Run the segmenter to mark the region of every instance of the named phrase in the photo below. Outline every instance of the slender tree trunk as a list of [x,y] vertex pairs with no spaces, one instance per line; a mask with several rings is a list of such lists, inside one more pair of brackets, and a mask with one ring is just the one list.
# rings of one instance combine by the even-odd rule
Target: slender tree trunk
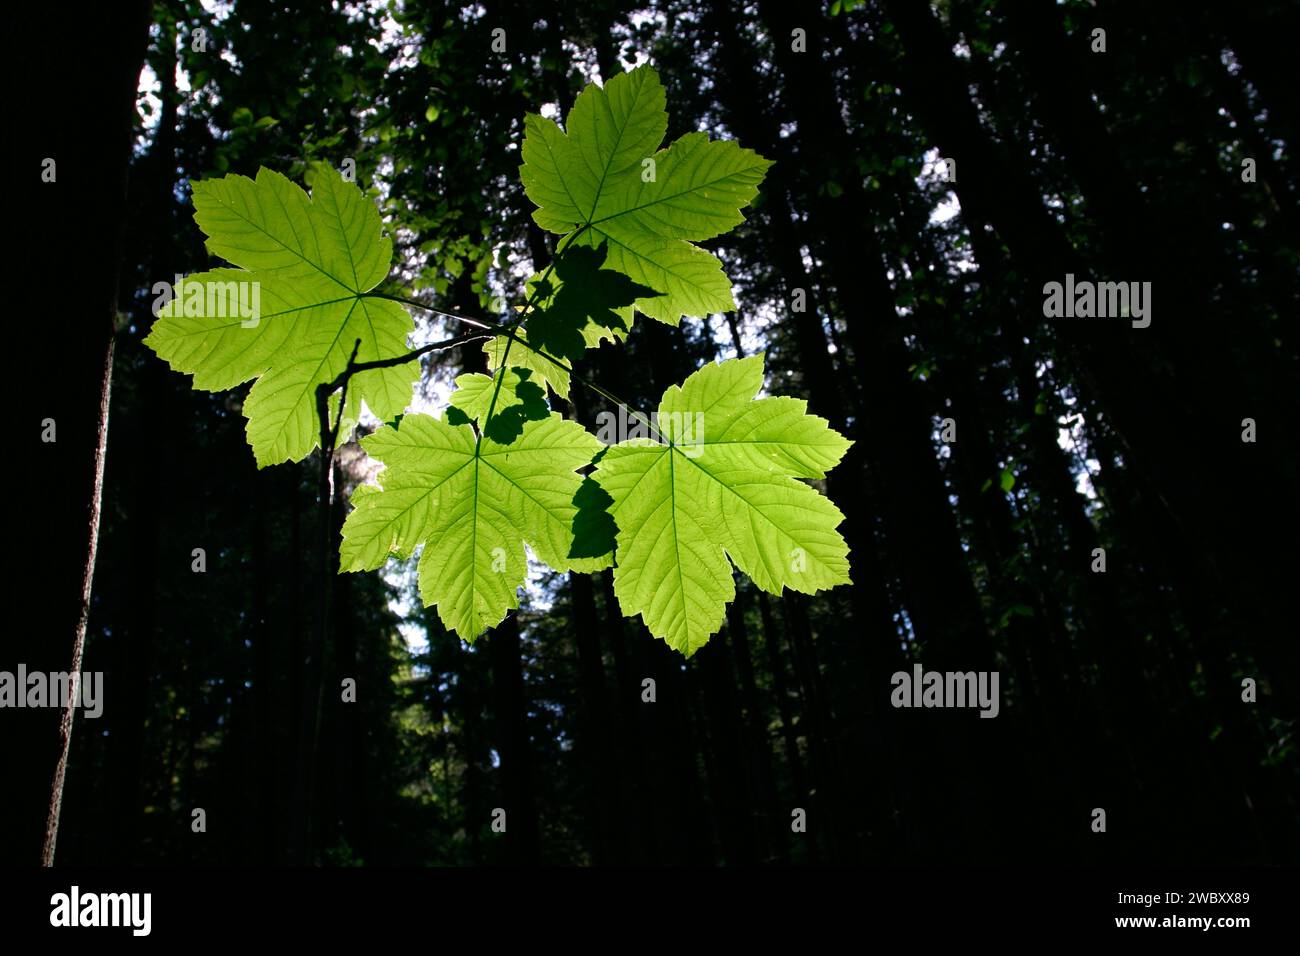
[[104,463],[106,451],[113,354],[113,343],[110,337],[104,353],[104,362],[101,374],[101,395],[90,498],[80,600],[80,608],[75,631],[69,672],[72,676],[71,689],[63,710],[59,731],[60,747],[51,788],[42,853],[42,866],[53,867],[75,711],[79,698],[80,680],[98,539]]
[[[21,307],[33,315],[48,313],[50,296],[74,288],[75,306],[60,321],[32,323],[28,348],[14,344],[30,368],[59,370],[34,378],[25,405],[32,410],[24,432],[39,460],[23,504],[36,553],[26,557],[28,566],[39,570],[26,598],[43,611],[29,641],[15,641],[30,670],[81,672],[91,603],[107,442],[121,247],[137,81],[147,42],[150,5],[139,1],[88,12],[69,39],[68,60],[87,66],[98,79],[91,85],[61,86],[58,77],[37,85],[29,112],[33,125],[15,148],[20,164],[12,176],[32,198],[33,225],[19,269],[29,301]],[[43,866],[54,865],[77,695],[73,693],[56,724],[52,712],[38,712],[18,721],[20,744],[11,767],[18,806],[14,851],[19,859],[35,860],[37,844]],[[95,254],[78,265],[72,288],[66,251],[72,224],[100,243]],[[20,44],[18,75],[48,76],[47,51],[38,44]],[[48,24],[13,24],[15,33],[38,35]]]

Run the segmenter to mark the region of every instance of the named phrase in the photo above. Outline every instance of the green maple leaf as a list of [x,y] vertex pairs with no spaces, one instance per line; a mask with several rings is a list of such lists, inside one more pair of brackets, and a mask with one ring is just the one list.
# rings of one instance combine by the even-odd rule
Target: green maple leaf
[[641,615],[652,633],[689,657],[722,625],[726,605],[735,595],[729,558],[763,590],[779,595],[784,586],[806,594],[850,582],[846,543],[836,529],[844,517],[830,500],[797,478],[822,479],[852,444],[830,428],[825,420],[806,413],[806,401],[786,397],[753,399],[763,384],[762,356],[708,365],[665,392],[658,411],[658,441],[638,438],[607,448],[592,476],[613,501],[608,509],[617,526],[615,592],[625,616]]
[[618,310],[625,310],[639,300],[656,297],[660,294],[614,270],[600,268],[607,258],[607,246],[603,244],[597,248],[578,246],[567,249],[556,258],[554,271],[558,281],[538,280],[537,294],[548,303],[529,317],[527,325],[532,343],[549,354],[572,361],[580,357],[589,345],[583,331],[591,326],[623,333],[629,332],[627,318]]
[[340,570],[351,571],[380,568],[391,553],[405,558],[424,545],[418,568],[419,590],[426,605],[436,605],[443,624],[470,641],[502,620],[509,609],[518,607],[517,590],[526,581],[525,541],[541,561],[558,570],[595,570],[607,561],[569,558],[573,540],[574,500],[583,479],[575,471],[589,463],[601,444],[579,425],[553,413],[543,420],[525,422],[516,441],[504,446],[485,436],[479,439],[470,425],[455,425],[428,415],[405,415],[399,428],[383,427],[360,442],[365,450],[385,465],[379,476],[380,488],[364,486],[352,494],[354,509],[343,523]]
[[488,375],[477,373],[463,374],[456,379],[457,389],[452,393],[446,421],[454,425],[474,421],[486,436],[501,444],[509,444],[521,434],[525,421],[545,419],[550,413],[543,388],[531,380],[531,370],[511,366],[504,371]]
[[[393,251],[374,204],[329,166],[317,165],[308,174],[311,196],[279,173],[260,168],[255,180],[237,175],[193,183],[194,218],[207,236],[207,249],[241,268],[215,270],[186,277],[185,286],[203,288],[210,283],[257,283],[261,313],[254,320],[234,313],[222,296],[187,302],[178,297],[161,310],[145,342],[175,370],[193,374],[195,388],[219,392],[256,378],[244,405],[248,438],[259,466],[304,458],[320,441],[315,399],[316,385],[333,380],[344,369],[358,339],[358,362],[403,355],[414,320],[397,302],[364,296],[388,275]],[[360,373],[350,383],[344,423],[356,422],[363,401],[376,416],[387,421],[405,410],[420,366],[414,363]]]
[[569,371],[529,347],[526,332],[522,329],[517,329],[514,334],[519,341],[510,344],[508,357],[506,353],[508,338],[502,335],[496,336],[484,343],[483,348],[489,370],[498,370],[504,355],[511,368],[530,371],[532,380],[539,385],[547,385],[560,397],[568,399],[570,384]]
[[660,297],[637,299],[636,308],[648,316],[674,325],[682,315],[700,316],[735,309],[730,283],[715,256],[693,244],[729,231],[745,219],[739,210],[751,202],[771,162],[731,141],[711,141],[703,132],[685,134],[665,149],[659,149],[667,128],[664,90],[655,71],[647,65],[613,78],[603,88],[590,84],[577,98],[563,130],[553,121],[532,113],[526,117],[520,176],[528,196],[538,207],[532,215],[541,228],[571,238],[569,245],[594,247],[608,243],[608,267],[664,294]]

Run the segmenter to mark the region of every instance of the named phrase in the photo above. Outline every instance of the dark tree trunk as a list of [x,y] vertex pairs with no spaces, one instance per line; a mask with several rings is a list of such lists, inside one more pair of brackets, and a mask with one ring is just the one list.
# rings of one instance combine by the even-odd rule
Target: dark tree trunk
[[705,715],[697,724],[707,729],[708,740],[703,741],[710,768],[715,818],[718,826],[724,862],[728,864],[752,864],[757,859],[755,841],[753,790],[749,785],[743,759],[747,747],[735,688],[736,680],[728,647],[722,633],[716,635],[694,656],[691,672],[700,676]]
[[756,852],[758,859],[764,859],[773,833],[773,824],[780,816],[776,798],[768,726],[767,710],[757,688],[748,626],[745,616],[746,595],[741,584],[737,589],[737,597],[727,609],[727,630],[732,640],[731,650],[739,680],[746,738],[741,753],[748,754],[747,789],[754,794],[754,809],[758,822],[754,830],[757,843]]
[[[32,377],[23,439],[38,463],[24,493],[19,536],[37,549],[24,559],[34,572],[24,597],[42,610],[29,638],[13,642],[16,659],[34,671],[81,671],[91,601],[107,435],[121,249],[137,80],[147,43],[150,6],[143,2],[88,11],[62,52],[98,79],[73,91],[48,75],[48,51],[39,44],[19,44],[18,75],[48,77],[32,89],[36,98],[27,113],[33,125],[16,147],[11,179],[31,196],[32,227],[18,265],[26,315],[48,314],[50,294],[67,294],[76,304],[57,320],[28,323],[30,342],[14,346],[26,366],[44,371]],[[12,719],[15,738],[21,742],[9,767],[15,807],[7,850],[18,861],[53,864],[75,710],[70,705],[61,714],[47,709],[26,710]],[[74,223],[78,235],[96,236],[97,250],[72,269],[66,252]],[[15,35],[40,36],[48,23],[13,24]],[[48,159],[56,163],[54,182],[43,181]],[[54,442],[41,440],[48,420],[57,431]]]
[[613,744],[611,717],[601,652],[594,592],[590,575],[575,572],[569,574],[569,581],[575,642],[578,654],[579,679],[582,692],[580,705],[586,753],[584,762],[589,773],[587,804],[592,831],[594,863],[620,862],[623,858],[618,757]]
[[508,862],[515,864],[536,864],[541,860],[540,830],[535,796],[532,748],[529,730],[529,708],[522,663],[522,650],[517,614],[511,613],[503,622],[482,638],[491,661],[495,742],[501,765],[503,802],[507,820],[505,840]]

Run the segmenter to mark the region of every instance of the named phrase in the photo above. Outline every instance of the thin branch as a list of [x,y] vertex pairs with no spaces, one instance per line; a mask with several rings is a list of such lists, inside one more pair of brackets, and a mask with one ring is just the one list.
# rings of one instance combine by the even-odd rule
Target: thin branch
[[320,443],[322,458],[322,474],[326,475],[332,460],[335,442],[344,412],[344,403],[340,402],[338,418],[332,431],[330,428],[328,406],[329,397],[337,386],[342,383],[346,399],[346,385],[352,374],[352,368],[362,341],[358,338],[355,342],[352,352],[346,367],[333,382],[318,384],[316,392],[317,411],[320,428]]
[[[529,316],[547,285],[547,281],[554,270],[559,256],[563,249],[557,247],[554,257],[535,286],[533,294],[529,298],[519,316],[505,327],[505,334],[509,337],[498,365],[501,369],[505,369],[510,350],[515,341],[520,341],[515,334],[515,330]],[[485,429],[492,416],[505,376],[504,371],[496,382],[483,423]],[[563,242],[564,248],[571,247],[576,238],[589,227],[591,223],[587,223],[571,234]],[[476,442],[476,454],[482,439],[481,432]],[[538,349],[532,349],[539,354],[543,353]]]
[[507,335],[510,339],[498,367],[504,366],[509,353],[510,345],[517,342],[569,374],[575,381],[616,405],[626,408],[631,415],[657,435],[659,431],[644,416],[612,392],[580,375],[567,363],[514,334],[515,329],[528,315],[536,293],[519,317],[507,326],[470,317],[442,312],[411,299],[367,293],[369,295],[386,298],[439,315],[448,316],[483,329],[485,333],[470,334],[430,345],[395,358],[357,364],[345,370],[331,382],[317,387],[331,392],[342,384],[351,374],[372,369],[402,365],[428,352],[450,348],[472,341]]
[[[330,453],[332,458],[333,451],[337,446],[337,440],[343,417],[345,412],[348,387],[350,382],[349,376],[342,383],[338,414],[336,418],[334,428],[330,436]],[[361,339],[357,338],[348,363],[348,368],[353,367],[361,344]]]
[[348,367],[332,382],[327,384],[330,391],[344,384],[347,377],[362,372],[373,370],[400,366],[431,352],[445,350],[473,342],[491,339],[498,333],[488,334],[484,332],[466,334],[450,339],[420,347],[401,356],[358,363],[350,362]]
[[[569,374],[575,381],[616,405],[624,408],[655,435],[662,438],[657,428],[644,416],[612,392],[578,374],[570,365],[516,335],[516,330],[528,317],[536,305],[545,283],[554,270],[554,258],[544,271],[533,292],[518,316],[508,323],[496,323],[470,316],[442,311],[408,297],[376,292],[363,293],[365,296],[385,299],[470,325],[483,331],[431,344],[396,357],[361,363],[355,363],[356,349],[344,370],[330,382],[319,385],[317,389],[318,413],[320,417],[322,450],[328,445],[332,454],[333,442],[337,440],[337,423],[332,438],[328,426],[327,398],[336,388],[345,387],[352,376],[364,371],[403,365],[429,352],[443,350],[476,341],[505,335],[508,339],[497,368],[505,368],[512,345],[517,342]],[[504,378],[504,374],[497,380],[484,422],[491,418]],[[586,224],[567,237],[566,248],[591,225]],[[563,250],[557,249],[556,256]]]
[[411,298],[374,291],[362,293],[362,297],[384,299],[417,308],[442,317],[455,320],[469,325],[484,329],[498,328],[495,324],[469,316],[439,310]]

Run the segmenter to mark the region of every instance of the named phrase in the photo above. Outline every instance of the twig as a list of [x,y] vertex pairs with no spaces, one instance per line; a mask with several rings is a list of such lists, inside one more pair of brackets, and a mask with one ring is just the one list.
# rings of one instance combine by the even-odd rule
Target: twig
[[439,316],[455,320],[484,329],[495,328],[495,325],[470,316],[442,311],[410,298],[379,292],[371,292],[362,293],[363,297],[383,299],[418,308]]
[[[482,333],[469,334],[420,348],[398,357],[363,363],[352,363],[331,382],[318,386],[318,409],[320,401],[320,390],[324,389],[327,394],[341,386],[351,375],[368,370],[402,365],[428,352],[446,349],[473,341],[508,335],[509,341],[498,365],[504,368],[512,343],[517,342],[566,372],[576,381],[608,401],[627,409],[630,414],[649,429],[652,434],[659,435],[658,429],[625,401],[612,392],[580,375],[567,363],[514,334],[519,324],[526,319],[536,298],[536,292],[519,317],[507,325],[493,323],[473,317],[439,311],[416,301],[403,297],[366,293],[370,296],[385,298],[436,314],[458,320],[482,329]],[[328,436],[322,425],[322,441]],[[502,381],[497,382],[497,392]],[[327,421],[322,415],[322,423]]]
[[[556,267],[553,259],[542,275],[520,314],[508,323],[496,323],[471,316],[441,311],[411,298],[380,292],[363,293],[367,297],[381,298],[423,310],[435,315],[458,321],[482,330],[425,346],[396,357],[359,363],[354,360],[361,342],[358,340],[347,365],[332,381],[317,386],[317,408],[320,421],[322,454],[332,455],[342,417],[347,385],[353,375],[366,371],[403,365],[427,353],[504,335],[508,339],[497,366],[504,369],[513,343],[518,342],[566,372],[577,382],[607,400],[625,409],[655,435],[662,438],[656,427],[640,413],[612,392],[581,376],[568,364],[518,336],[515,331],[528,317],[537,303],[545,283]],[[328,396],[341,386],[344,390],[337,421],[332,432],[329,428]],[[503,374],[497,380],[484,422],[491,418],[504,378]],[[566,248],[588,228],[588,223],[567,237]]]

